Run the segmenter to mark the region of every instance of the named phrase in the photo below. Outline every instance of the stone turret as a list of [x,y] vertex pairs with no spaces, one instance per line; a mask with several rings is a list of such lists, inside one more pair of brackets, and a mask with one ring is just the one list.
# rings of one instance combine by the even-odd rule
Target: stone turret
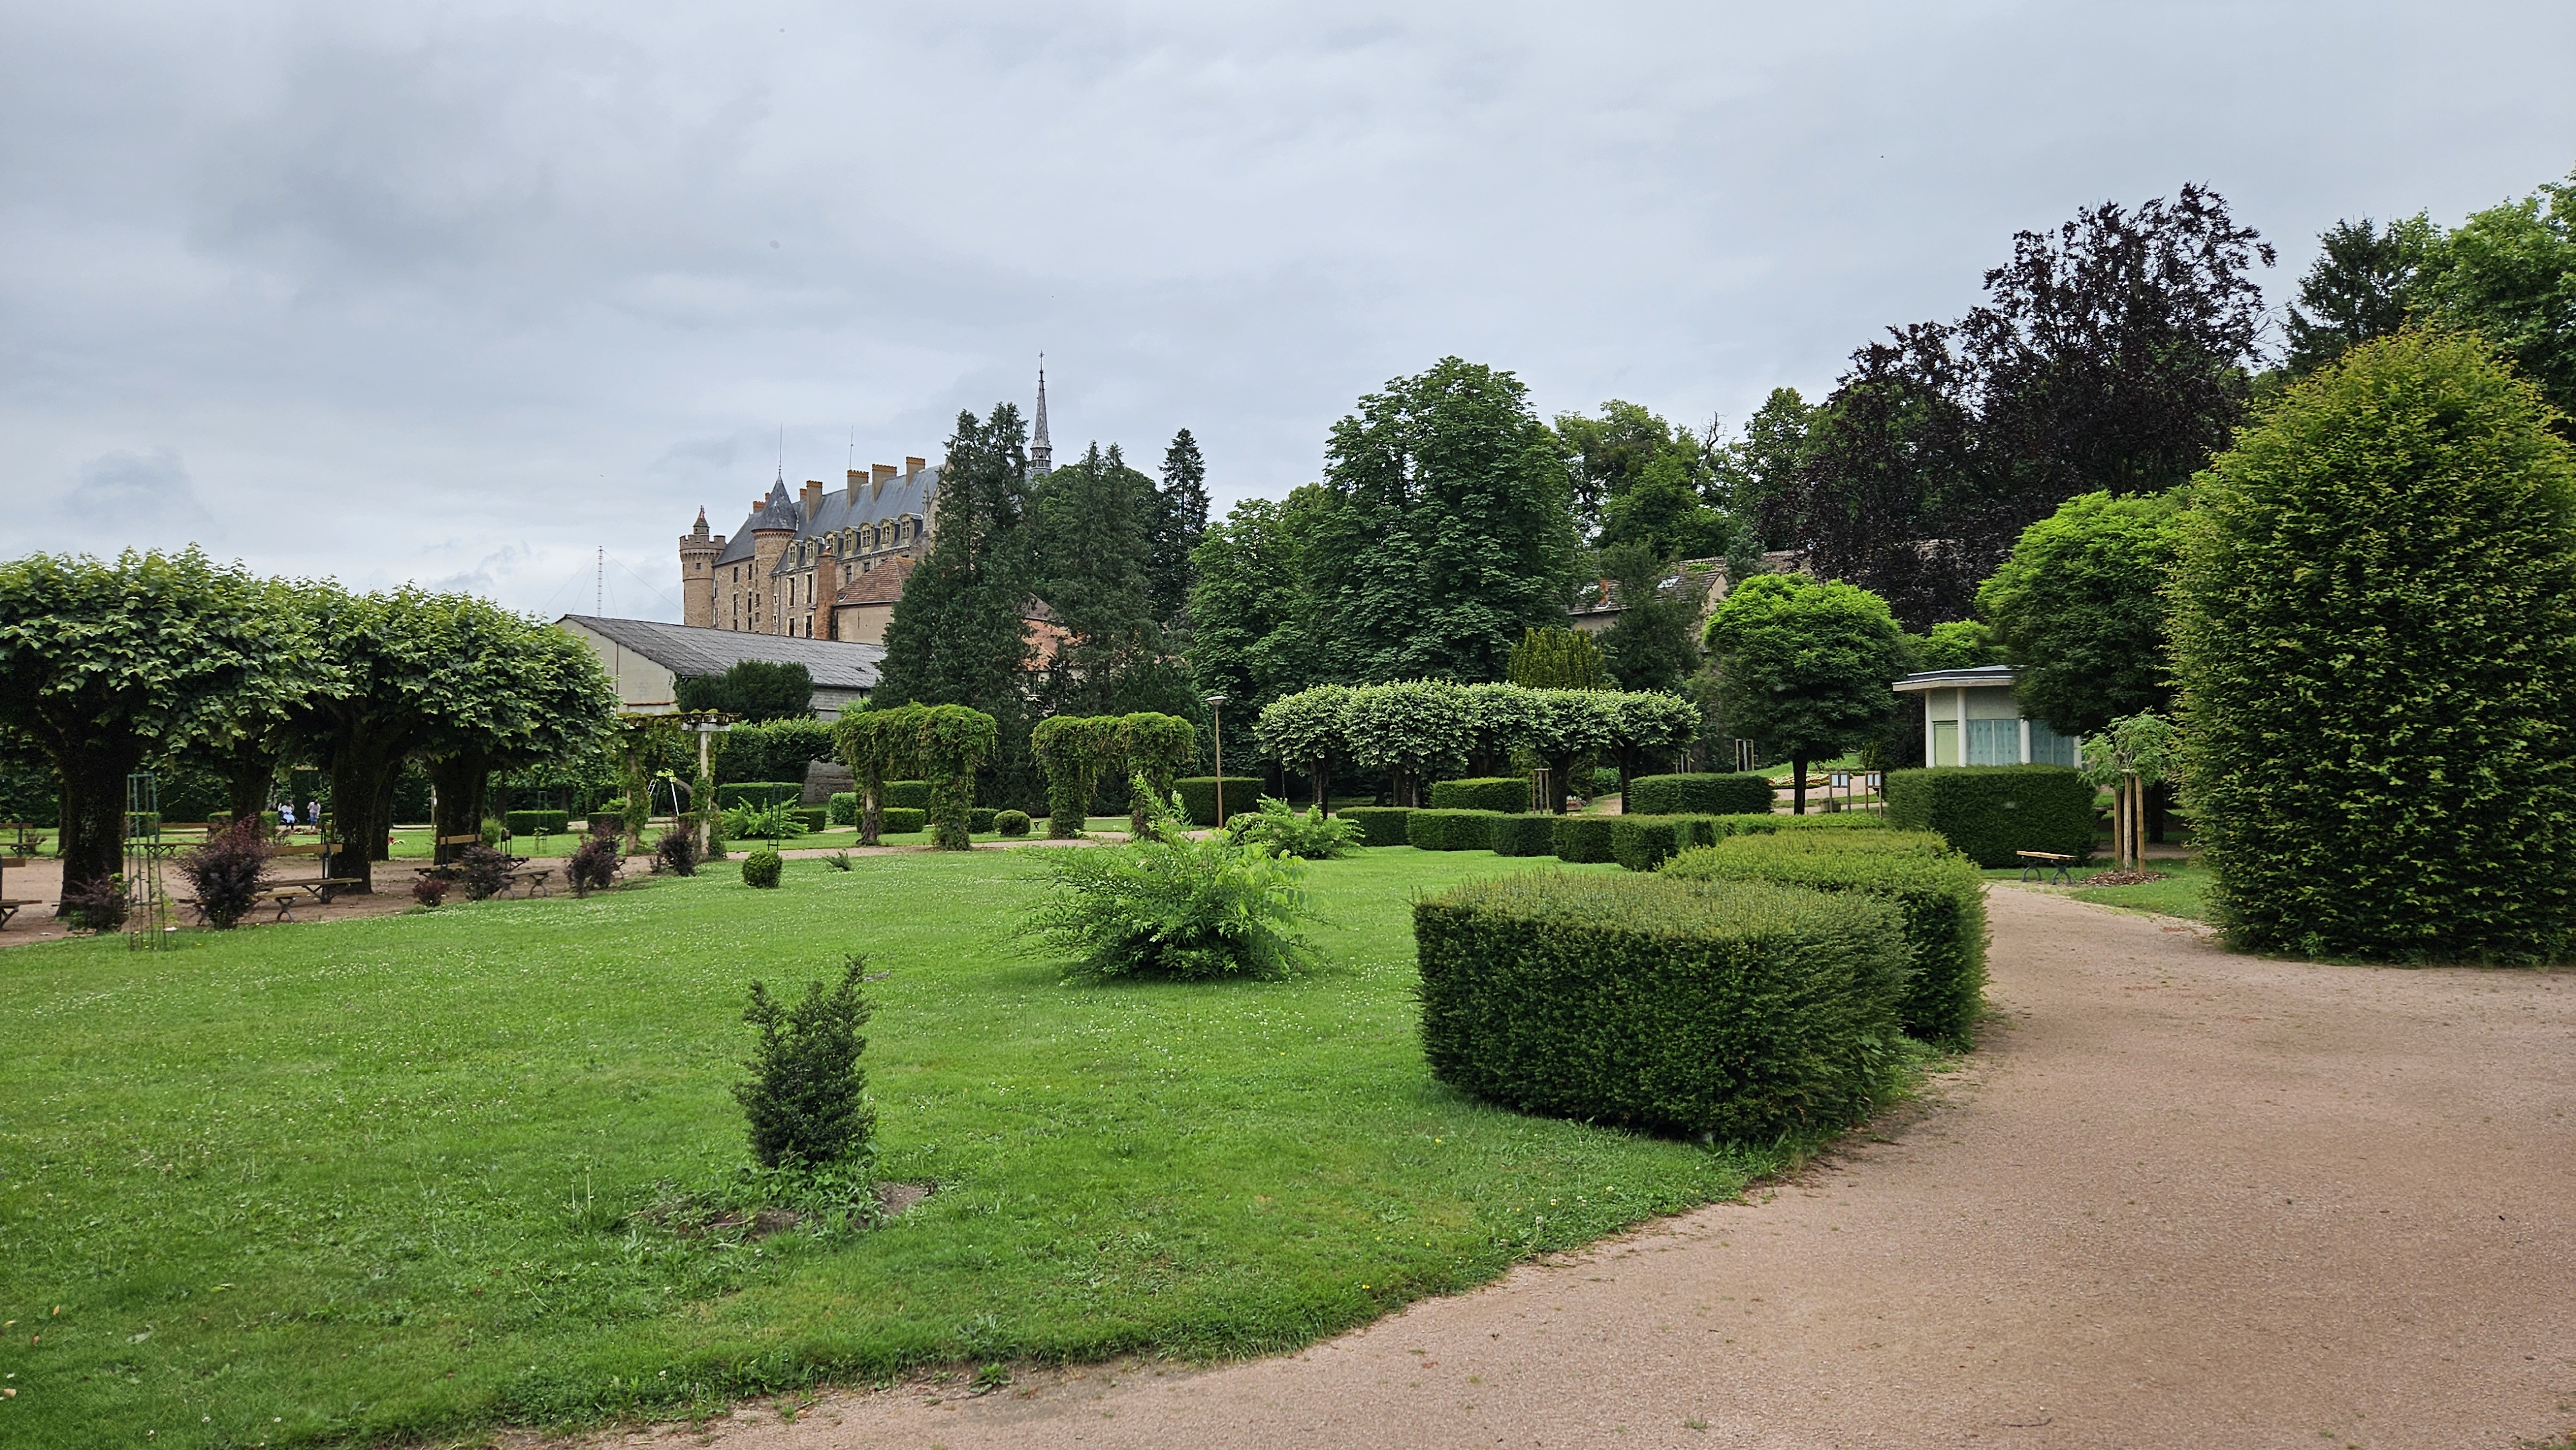
[[711,535],[705,513],[701,506],[693,529],[678,540],[683,580],[683,624],[710,628],[715,622],[715,593],[714,562],[727,542],[724,535]]

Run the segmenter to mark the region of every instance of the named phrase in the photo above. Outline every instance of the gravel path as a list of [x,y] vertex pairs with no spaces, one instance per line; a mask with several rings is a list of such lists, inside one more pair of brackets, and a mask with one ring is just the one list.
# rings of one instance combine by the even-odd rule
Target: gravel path
[[1604,1446],[2394,1447],[2565,1444],[2576,1414],[2576,973],[2326,967],[2223,955],[2190,928],[2006,886],[1993,890],[1995,1026],[1975,1062],[1928,1103],[1755,1202],[1696,1211],[1465,1296],[1427,1303],[1298,1355],[1198,1372],[1129,1362],[1042,1375],[978,1400],[930,1385],[826,1397],[789,1424],[750,1410],[714,1436],[722,1450],[840,1450],[844,1447]]

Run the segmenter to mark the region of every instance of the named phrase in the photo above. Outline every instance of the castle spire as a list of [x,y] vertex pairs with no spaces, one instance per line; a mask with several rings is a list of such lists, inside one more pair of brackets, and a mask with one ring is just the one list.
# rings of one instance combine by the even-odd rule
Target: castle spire
[[1051,471],[1051,444],[1049,438],[1043,354],[1039,355],[1038,387],[1035,415],[1034,434],[1030,450],[1030,458],[1033,474],[1042,475]]

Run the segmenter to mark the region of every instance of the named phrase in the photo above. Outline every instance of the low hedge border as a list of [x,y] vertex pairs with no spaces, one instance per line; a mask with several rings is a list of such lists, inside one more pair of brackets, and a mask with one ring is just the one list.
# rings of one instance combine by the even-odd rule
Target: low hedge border
[[1722,815],[1770,813],[1777,797],[1767,776],[1757,773],[1696,773],[1642,776],[1631,779],[1623,802],[1629,812],[1651,815]]
[[1610,838],[1612,859],[1630,871],[1651,872],[1679,852],[1711,840],[1709,817],[1688,815],[1624,815],[1613,817]]
[[1953,1048],[1969,1047],[1985,981],[1986,918],[1983,881],[1973,861],[1939,846],[1942,838],[1926,833],[1886,832],[1896,846],[1862,836],[1784,835],[1739,837],[1684,851],[1663,868],[1665,878],[1689,882],[1761,882],[1831,892],[1862,893],[1890,901],[1902,914],[1910,971],[1898,1009],[1901,1026],[1918,1039]]
[[1866,1114],[1886,1093],[1899,1058],[1897,1004],[1908,960],[1901,915],[1894,906],[1861,892],[1822,893],[1758,883],[1693,883],[1662,877],[1545,871],[1470,881],[1415,904],[1424,1050],[1434,1077],[1473,1095],[1518,1110],[1657,1131],[1766,1143],[1784,1134],[1829,1132]]
[[1495,823],[1493,849],[1498,855],[1513,857],[1543,857],[1554,853],[1554,830],[1558,818],[1544,813],[1526,813],[1501,816]]
[[885,806],[880,811],[880,835],[920,832],[927,828],[927,813],[925,809],[907,807]]
[[884,782],[881,801],[884,806],[927,811],[929,806],[930,785],[928,781],[914,780]]
[[1945,767],[1894,771],[1886,776],[1887,823],[1898,828],[1935,831],[1983,868],[2009,867],[2017,863],[2016,851],[2027,849],[2090,858],[2096,835],[2095,789],[2070,767],[2043,765]]
[[1411,814],[1410,808],[1362,806],[1345,808],[1337,814],[1362,827],[1363,835],[1362,844],[1370,847],[1407,845],[1410,839],[1406,818]]
[[1613,827],[1619,818],[1605,815],[1567,815],[1554,818],[1552,853],[1565,862],[1581,864],[1605,863],[1613,860]]
[[513,836],[565,834],[568,830],[569,812],[561,810],[516,810],[505,812],[502,818],[505,827]]
[[1482,777],[1435,782],[1429,790],[1432,809],[1476,810],[1510,814],[1524,813],[1532,809],[1532,780],[1522,777]]
[[1460,850],[1492,850],[1497,824],[1505,817],[1500,812],[1471,809],[1434,809],[1413,809],[1407,819],[1407,840],[1416,849],[1441,851]]
[[[1216,777],[1181,777],[1174,782],[1193,825],[1203,827],[1224,825],[1225,821],[1216,818]],[[1260,777],[1231,776],[1224,778],[1224,814],[1227,819],[1257,810],[1257,802],[1267,783]]]

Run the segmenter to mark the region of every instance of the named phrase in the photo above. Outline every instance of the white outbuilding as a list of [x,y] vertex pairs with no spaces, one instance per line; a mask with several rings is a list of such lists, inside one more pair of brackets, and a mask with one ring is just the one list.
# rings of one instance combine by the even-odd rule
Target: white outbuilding
[[1927,671],[1906,676],[1892,686],[1899,694],[1920,696],[1924,713],[1925,765],[1930,766],[2046,764],[2070,766],[2077,764],[2077,742],[2050,729],[2045,723],[2024,714],[2014,694],[2014,671],[2010,666],[1992,665],[1963,669]]

